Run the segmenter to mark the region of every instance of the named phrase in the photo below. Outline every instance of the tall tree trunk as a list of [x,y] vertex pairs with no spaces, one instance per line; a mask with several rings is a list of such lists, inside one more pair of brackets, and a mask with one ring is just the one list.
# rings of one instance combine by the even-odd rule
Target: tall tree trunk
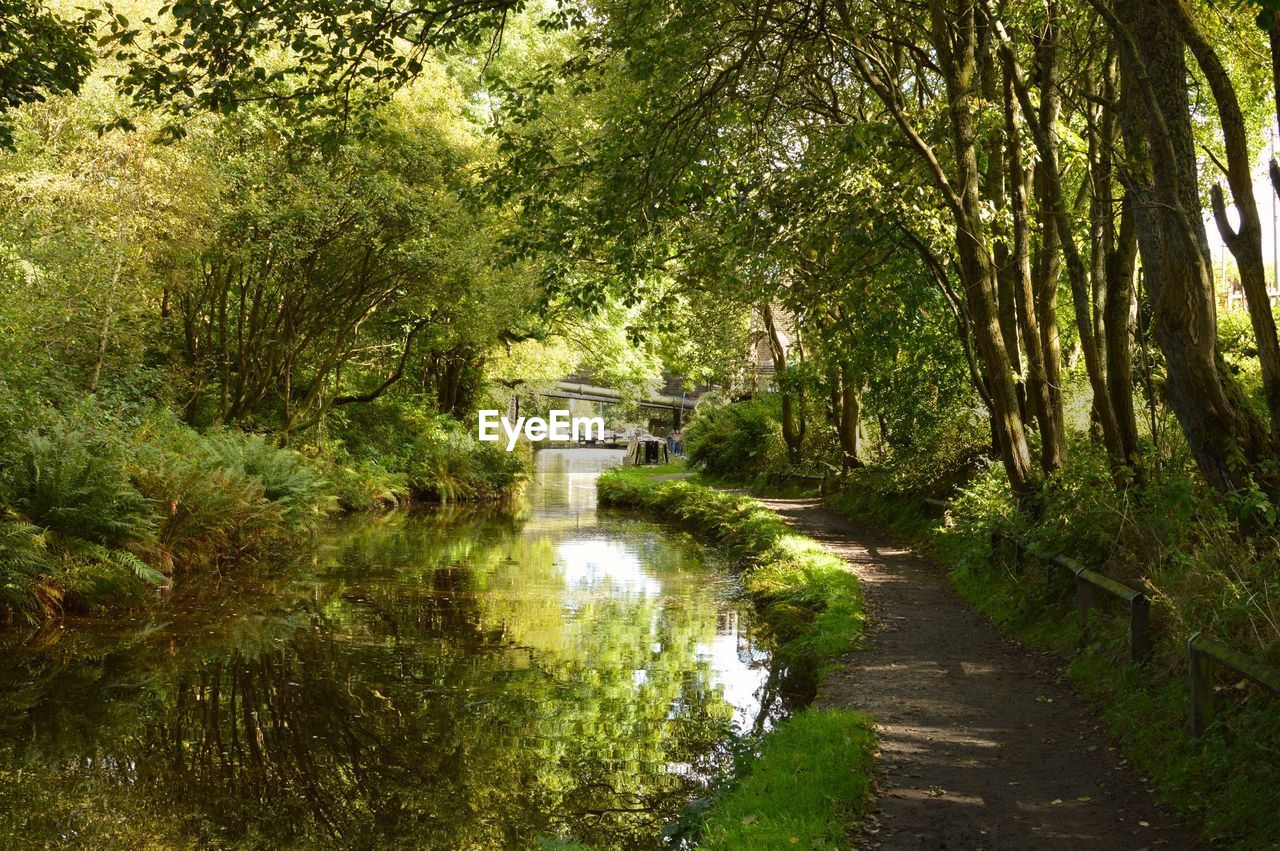
[[[1026,390],[1021,381],[1022,367],[1020,355],[1016,271],[1013,265],[1012,235],[999,228],[993,234],[993,254],[997,294],[997,313],[1002,336],[1018,386],[1019,397],[1025,419]],[[979,22],[979,48],[977,52],[982,99],[991,105],[1000,102],[1001,83],[997,36],[992,19],[985,14]],[[987,135],[984,154],[985,166],[982,197],[995,211],[1008,208],[1004,140],[999,133],[992,132]]]
[[89,394],[95,394],[98,389],[102,370],[108,345],[113,316],[113,307],[107,306],[98,336],[88,389]]
[[[1036,231],[1040,237],[1032,261],[1034,301],[1044,356],[1046,386],[1053,418],[1060,425],[1050,440],[1045,440],[1042,447],[1043,465],[1046,469],[1059,469],[1065,464],[1066,452],[1065,410],[1062,373],[1062,353],[1058,322],[1058,289],[1061,271],[1058,231],[1052,225],[1051,206],[1049,202],[1045,163],[1037,159],[1033,174],[1033,188],[1036,201]],[[1041,37],[1036,38],[1036,84],[1041,92],[1057,89],[1059,76],[1056,39]],[[1055,127],[1059,117],[1060,99],[1041,97],[1039,119],[1041,126]]]
[[853,370],[846,362],[840,365],[840,395],[841,405],[839,419],[839,438],[843,456],[842,467],[846,471],[862,466],[861,454],[862,424],[860,401],[860,389]]
[[[112,305],[107,304],[100,328],[91,370],[88,392],[92,394],[97,392],[110,336],[114,310]],[[114,294],[118,286],[123,271],[124,259],[122,255],[117,259],[112,275],[108,292]]]
[[1178,27],[1210,86],[1215,99],[1227,157],[1227,180],[1241,221],[1238,230],[1230,225],[1221,187],[1215,184],[1212,191],[1212,206],[1218,230],[1237,263],[1254,333],[1270,420],[1270,438],[1273,449],[1280,449],[1280,343],[1267,289],[1266,271],[1262,248],[1262,228],[1253,184],[1252,163],[1248,148],[1245,120],[1231,79],[1216,52],[1199,27],[1184,0],[1163,0],[1165,8]]
[[1115,158],[1121,142],[1115,103],[1118,95],[1119,65],[1113,51],[1108,51],[1101,69],[1101,103],[1097,115],[1096,147],[1098,167],[1091,174],[1094,197],[1091,206],[1100,238],[1093,250],[1101,255],[1094,258],[1093,275],[1102,275],[1101,282],[1095,280],[1095,302],[1096,320],[1100,323],[1102,349],[1106,365],[1107,386],[1127,465],[1136,472],[1141,468],[1142,460],[1133,398],[1132,355],[1134,335],[1134,304],[1137,239],[1132,199],[1125,193],[1121,208],[1119,229],[1115,224]]
[[790,463],[799,462],[803,436],[803,425],[798,425],[793,394],[788,386],[790,376],[787,373],[788,365],[786,348],[775,320],[771,305],[765,301],[760,308],[775,369],[775,376],[781,400],[782,429]]
[[[1102,431],[1105,444],[1119,485],[1124,483],[1125,455],[1108,388],[1103,357],[1098,345],[1094,320],[1089,310],[1093,302],[1089,276],[1076,244],[1066,199],[1063,192],[1058,166],[1057,150],[1052,126],[1040,123],[1040,112],[1032,104],[1029,91],[1019,69],[1013,44],[1005,35],[1001,43],[1016,94],[1032,132],[1044,169],[1046,199],[1050,206],[1051,224],[1056,230],[1066,263],[1073,296],[1073,305],[1079,339],[1093,396],[1093,403]],[[1057,4],[1051,1],[1048,5],[1048,20],[1044,38],[1048,41],[1056,40],[1056,26],[1053,19]],[[1041,100],[1056,99],[1060,96],[1056,88],[1047,88],[1041,91]]]
[[1106,337],[1107,383],[1127,462],[1134,471],[1141,469],[1142,459],[1133,396],[1132,356],[1134,335],[1134,284],[1137,247],[1137,237],[1133,207],[1126,197],[1121,213],[1120,227],[1114,245],[1107,255],[1104,330]]
[[1044,339],[1040,328],[1031,269],[1031,256],[1028,177],[1021,148],[1022,133],[1010,70],[1006,61],[1004,101],[1007,170],[1013,226],[1010,267],[1013,279],[1021,337],[1027,359],[1027,395],[1040,432],[1042,444],[1041,467],[1047,475],[1059,470],[1064,460],[1058,449],[1063,445],[1062,433],[1064,425],[1053,403],[1045,361]]
[[989,390],[993,403],[993,431],[1013,493],[1021,498],[1035,490],[1035,471],[1024,429],[1011,362],[1000,327],[995,272],[990,259],[986,225],[982,215],[973,97],[976,85],[976,8],[970,0],[959,0],[956,8],[948,8],[939,0],[930,3],[934,39],[948,91],[950,124],[957,175],[956,203],[953,207],[959,266],[978,349],[986,365]]
[[1199,469],[1212,486],[1225,491],[1246,488],[1270,451],[1265,426],[1250,414],[1248,404],[1223,367],[1216,343],[1216,307],[1209,270],[1207,240],[1200,214],[1194,143],[1191,126],[1182,38],[1175,23],[1159,5],[1146,0],[1116,0],[1114,11],[1102,0],[1090,0],[1113,28],[1121,46],[1121,122],[1129,164],[1127,171],[1134,206],[1139,249],[1152,302],[1154,334],[1167,363],[1166,399],[1178,418]]

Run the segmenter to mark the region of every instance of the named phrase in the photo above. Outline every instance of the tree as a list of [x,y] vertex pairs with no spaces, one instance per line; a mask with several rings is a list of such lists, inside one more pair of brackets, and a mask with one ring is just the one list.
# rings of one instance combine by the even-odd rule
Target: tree
[[78,91],[93,62],[93,53],[88,45],[93,16],[87,15],[78,20],[68,21],[46,8],[42,0],[0,0],[0,148],[11,149],[14,142],[10,111],[26,103],[41,102],[50,94]]

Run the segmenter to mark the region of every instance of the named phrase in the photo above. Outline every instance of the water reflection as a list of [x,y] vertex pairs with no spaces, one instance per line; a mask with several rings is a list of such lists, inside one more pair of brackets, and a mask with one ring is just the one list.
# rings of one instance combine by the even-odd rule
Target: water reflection
[[299,847],[527,848],[571,837],[603,847],[654,847],[663,825],[730,767],[733,733],[762,729],[786,702],[732,584],[679,536],[631,516],[597,512],[593,479],[621,453],[546,451],[523,512],[455,511],[350,521],[273,576],[239,576],[236,585],[166,608],[164,624],[88,625],[8,638],[0,660],[0,845]]

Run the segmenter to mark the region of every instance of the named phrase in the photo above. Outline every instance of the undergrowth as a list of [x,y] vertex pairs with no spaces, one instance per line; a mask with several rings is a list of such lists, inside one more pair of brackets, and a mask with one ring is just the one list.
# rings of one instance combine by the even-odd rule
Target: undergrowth
[[24,432],[0,435],[0,621],[38,623],[68,611],[92,611],[147,600],[182,576],[253,559],[308,532],[335,510],[367,510],[394,506],[414,497],[442,501],[495,499],[516,490],[528,473],[528,453],[509,453],[478,442],[461,424],[441,417],[399,415],[379,433],[366,429],[356,457],[339,442],[309,454],[280,446],[273,438],[226,427],[197,431],[160,407],[134,411],[124,418],[89,401],[65,413],[40,409],[21,418]]

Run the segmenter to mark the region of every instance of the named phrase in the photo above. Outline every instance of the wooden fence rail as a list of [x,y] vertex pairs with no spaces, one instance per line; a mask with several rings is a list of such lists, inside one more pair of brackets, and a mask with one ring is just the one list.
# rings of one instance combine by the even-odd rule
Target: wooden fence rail
[[1129,650],[1131,659],[1143,663],[1149,660],[1151,652],[1150,625],[1150,602],[1145,590],[1132,588],[1062,555],[1046,555],[1038,552],[1025,541],[1014,535],[1000,535],[1014,544],[1016,560],[1020,565],[1023,553],[1044,560],[1046,567],[1046,581],[1051,580],[1054,567],[1066,569],[1074,576],[1076,591],[1076,602],[1082,629],[1087,633],[1089,612],[1096,605],[1096,592],[1100,590],[1124,601],[1129,610]]
[[1190,704],[1189,721],[1191,733],[1199,738],[1211,723],[1215,713],[1215,692],[1212,675],[1212,665],[1216,663],[1257,684],[1276,697],[1280,697],[1280,674],[1262,666],[1245,656],[1196,632],[1188,640]]

